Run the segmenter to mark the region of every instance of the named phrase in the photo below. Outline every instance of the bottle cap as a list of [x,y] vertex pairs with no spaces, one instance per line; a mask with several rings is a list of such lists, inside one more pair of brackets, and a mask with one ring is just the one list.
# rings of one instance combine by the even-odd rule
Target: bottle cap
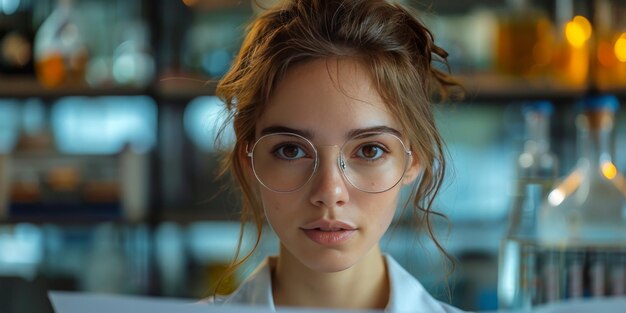
[[619,108],[620,104],[618,99],[613,95],[607,94],[605,95],[601,95],[587,96],[581,99],[578,103],[578,109],[581,111],[596,111],[607,110],[611,112],[616,112]]
[[538,100],[540,101],[536,101],[528,102],[524,103],[522,107],[522,112],[525,114],[531,112],[536,112],[551,116],[554,110],[553,104],[549,101],[545,100]]

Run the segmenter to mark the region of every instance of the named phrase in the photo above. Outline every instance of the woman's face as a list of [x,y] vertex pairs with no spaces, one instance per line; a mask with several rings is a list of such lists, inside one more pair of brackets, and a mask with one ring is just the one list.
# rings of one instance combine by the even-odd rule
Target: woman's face
[[[346,269],[357,263],[366,253],[376,246],[391,222],[396,209],[401,186],[410,183],[417,177],[418,163],[412,159],[406,172],[399,184],[387,191],[380,193],[366,193],[352,186],[342,174],[337,161],[339,149],[350,134],[358,130],[385,127],[402,132],[400,125],[387,109],[366,73],[358,62],[346,59],[339,61],[333,58],[316,60],[290,68],[283,79],[278,83],[265,109],[256,126],[256,139],[268,133],[283,131],[293,131],[304,134],[317,147],[319,158],[317,173],[300,189],[287,193],[278,193],[258,184],[265,213],[269,223],[278,236],[284,249],[308,268],[321,272],[334,272]],[[297,156],[297,151],[281,150],[282,155]],[[254,175],[250,166],[248,174]]]

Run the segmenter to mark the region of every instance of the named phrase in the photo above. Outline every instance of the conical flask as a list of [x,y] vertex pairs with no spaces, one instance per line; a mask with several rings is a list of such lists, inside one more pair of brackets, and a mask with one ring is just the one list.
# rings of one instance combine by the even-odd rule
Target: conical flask
[[517,159],[517,174],[514,193],[511,198],[512,202],[509,218],[509,222],[506,235],[500,246],[498,288],[499,308],[514,309],[523,309],[530,308],[536,301],[535,271],[536,255],[535,250],[537,211],[543,199],[553,186],[558,170],[558,164],[556,156],[550,151],[550,118],[553,112],[553,105],[547,101],[530,102],[523,106],[526,134],[526,138],[523,149]]
[[538,213],[537,239],[539,255],[537,268],[539,275],[538,284],[540,302],[554,302],[563,299],[619,295],[623,296],[626,284],[626,181],[613,162],[612,155],[612,139],[615,113],[620,105],[615,96],[605,95],[588,97],[579,102],[580,113],[576,121],[579,154],[579,158],[575,169],[549,193]]
[[617,169],[612,158],[612,139],[615,113],[619,106],[618,100],[613,96],[594,96],[583,99],[579,104],[581,112],[577,118],[576,123],[578,134],[579,158],[575,169],[549,193],[547,200],[541,208],[539,216],[539,238],[542,245],[554,247],[626,247],[626,179]]
[[507,237],[527,240],[536,239],[536,213],[544,195],[548,193],[553,186],[558,172],[558,162],[556,157],[550,150],[550,139],[549,135],[550,125],[550,118],[553,112],[553,105],[547,101],[537,101],[523,105],[526,133],[523,151],[517,158],[517,175],[516,188],[513,198],[513,203],[509,217],[509,223],[507,231]]

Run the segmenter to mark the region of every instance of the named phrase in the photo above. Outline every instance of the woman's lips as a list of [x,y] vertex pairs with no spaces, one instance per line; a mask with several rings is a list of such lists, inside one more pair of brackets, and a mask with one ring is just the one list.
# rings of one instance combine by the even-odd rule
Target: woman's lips
[[318,229],[326,231],[347,230],[354,230],[358,228],[355,225],[349,222],[345,222],[340,220],[320,219],[314,221],[303,226],[301,228],[305,230],[314,229]]
[[305,234],[313,241],[321,245],[330,246],[340,244],[350,239],[354,235],[355,235],[358,228],[352,223],[339,220],[331,220],[322,218],[307,224],[301,227]]
[[303,229],[304,233],[313,241],[321,245],[330,246],[340,244],[346,241],[352,237],[356,233],[356,229],[351,229],[323,230],[320,228],[316,228],[312,229]]

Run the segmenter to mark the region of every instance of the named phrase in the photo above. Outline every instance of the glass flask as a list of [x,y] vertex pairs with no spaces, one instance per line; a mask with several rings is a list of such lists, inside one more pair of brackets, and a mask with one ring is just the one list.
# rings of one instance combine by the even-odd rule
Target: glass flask
[[581,110],[576,122],[578,132],[579,156],[576,168],[549,194],[546,202],[541,209],[539,223],[539,238],[542,244],[555,247],[623,247],[626,242],[626,181],[614,164],[612,158],[612,143],[614,115],[619,106],[617,98],[610,96],[595,96],[584,99],[580,104]]
[[512,197],[512,205],[509,217],[509,223],[506,236],[501,243],[499,261],[498,292],[499,304],[501,308],[515,309],[531,307],[535,300],[536,287],[533,242],[536,237],[536,228],[537,210],[542,200],[554,184],[558,170],[558,164],[556,156],[550,151],[550,118],[553,112],[553,105],[547,101],[539,101],[523,105],[526,134],[523,151],[517,158],[517,173],[516,188]]
[[586,97],[579,104],[580,112],[576,120],[579,156],[575,169],[568,175],[550,192],[538,211],[537,236],[536,244],[530,246],[535,252],[533,263],[537,278],[535,297],[537,303],[554,302],[564,299],[611,296],[623,296],[626,282],[624,272],[626,265],[626,179],[618,171],[612,160],[612,146],[614,115],[620,105],[616,97],[608,95]]

